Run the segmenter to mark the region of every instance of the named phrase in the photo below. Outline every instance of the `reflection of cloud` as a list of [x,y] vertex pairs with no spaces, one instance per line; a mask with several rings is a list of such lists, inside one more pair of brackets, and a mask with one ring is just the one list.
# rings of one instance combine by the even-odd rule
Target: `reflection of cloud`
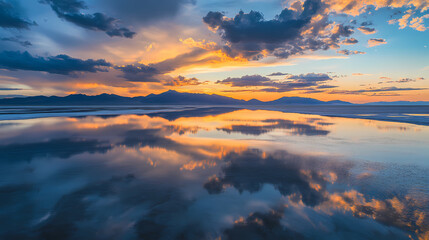
[[327,135],[330,131],[319,129],[312,125],[301,123],[297,123],[293,121],[289,120],[281,119],[268,119],[260,121],[266,125],[232,125],[227,127],[217,128],[220,130],[230,133],[236,132],[244,134],[253,135],[260,135],[272,131],[276,129],[289,129],[293,130],[292,134],[298,135],[315,136],[321,135],[322,136]]
[[281,220],[283,216],[283,212],[279,210],[273,210],[267,213],[262,213],[258,212],[250,214],[246,219],[241,219],[235,222],[234,226],[225,230],[224,235],[226,239],[269,239],[305,239],[302,235],[295,231],[291,229],[286,228],[281,224]]
[[201,153],[198,148],[190,148],[189,145],[184,144],[175,141],[167,137],[167,133],[160,129],[140,129],[136,130],[131,130],[126,132],[124,141],[120,144],[133,148],[145,147],[147,146],[153,148],[161,148],[178,153],[183,155],[190,156],[197,160],[201,160],[206,158],[205,154]]
[[331,211],[334,209],[340,209],[352,212],[355,216],[363,218],[365,217],[374,219],[379,222],[389,226],[393,226],[412,232],[423,235],[429,231],[429,218],[422,208],[425,203],[418,202],[414,199],[406,197],[400,201],[396,196],[391,199],[381,200],[373,199],[367,200],[363,194],[353,190],[347,192],[330,194],[328,201],[322,203],[321,209],[324,211]]
[[[262,141],[230,140],[223,138],[215,128],[236,121],[274,125],[282,122],[281,116],[297,116],[270,111],[240,111],[219,116],[206,110],[207,118],[192,118],[196,113],[184,111],[183,115],[192,117],[171,121],[158,117],[123,115],[117,117],[53,118],[10,121],[0,124],[19,123],[18,125],[6,125],[8,131],[1,135],[0,159],[4,160],[4,152],[12,159],[33,159],[27,163],[20,161],[0,161],[2,171],[0,191],[0,239],[241,239],[317,239],[328,240],[341,238],[354,239],[406,239],[411,237],[428,235],[427,203],[411,195],[397,194],[397,185],[378,177],[386,173],[365,169],[374,173],[371,178],[363,179],[358,165],[345,161],[337,161],[274,150],[285,148],[285,144],[277,146],[271,142],[264,146]],[[400,170],[409,182],[403,182],[407,192],[410,184],[426,182],[423,174],[419,173],[414,177],[407,174],[417,169]],[[298,116],[307,123],[319,124],[329,119],[324,117]],[[40,139],[53,139],[37,144],[16,144],[36,137]],[[70,139],[56,141],[52,136],[74,136]],[[196,136],[191,134],[206,127],[208,131]],[[260,146],[268,152],[249,148],[249,146]],[[76,155],[79,151],[98,154],[82,154]],[[219,174],[207,180],[214,172]],[[250,192],[241,195],[236,192]]]
[[215,108],[198,108],[189,110],[164,112],[159,112],[148,114],[148,116],[157,117],[159,117],[172,121],[176,120],[180,118],[199,117],[203,117],[219,115],[220,114],[232,112],[237,110],[237,108],[229,107],[219,107]]
[[[327,184],[329,180],[316,165],[311,165],[314,161],[305,157],[284,152],[280,152],[274,155],[268,155],[258,150],[248,150],[241,153],[230,153],[223,158],[227,165],[222,169],[222,176],[210,178],[204,185],[208,192],[212,194],[219,194],[225,187],[232,186],[241,192],[246,191],[253,192],[257,192],[261,190],[264,184],[269,184],[274,186],[281,194],[286,196],[298,194],[303,202],[309,206],[315,206],[326,200],[325,193]],[[341,173],[341,167],[336,169]]]
[[111,146],[97,140],[75,139],[64,138],[62,139],[53,139],[45,142],[25,143],[18,143],[6,145],[0,145],[0,151],[2,154],[2,159],[10,161],[30,161],[37,157],[51,157],[68,158],[75,155],[87,152],[92,153],[98,152],[100,153],[104,153],[111,148]]

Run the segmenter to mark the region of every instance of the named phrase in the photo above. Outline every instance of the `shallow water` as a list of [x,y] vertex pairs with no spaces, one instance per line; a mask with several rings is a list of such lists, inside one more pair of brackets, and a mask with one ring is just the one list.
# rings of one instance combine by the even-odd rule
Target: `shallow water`
[[228,108],[146,110],[138,115],[64,116],[0,121],[0,239],[253,239],[424,239],[429,237],[429,147],[429,127],[404,123],[359,119],[332,117],[265,110],[252,110]]

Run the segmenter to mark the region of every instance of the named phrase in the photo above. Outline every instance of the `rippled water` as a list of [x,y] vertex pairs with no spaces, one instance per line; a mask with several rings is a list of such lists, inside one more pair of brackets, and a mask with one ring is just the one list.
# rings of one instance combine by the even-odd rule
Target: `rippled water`
[[429,146],[429,127],[404,123],[333,117],[263,110],[238,110],[229,108],[174,111],[162,110],[139,115],[67,116],[0,121],[0,239],[328,239],[429,239]]

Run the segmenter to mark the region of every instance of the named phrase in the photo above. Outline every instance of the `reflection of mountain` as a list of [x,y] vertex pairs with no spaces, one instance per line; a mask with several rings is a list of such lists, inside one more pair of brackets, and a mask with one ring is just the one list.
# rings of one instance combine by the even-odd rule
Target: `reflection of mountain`
[[265,102],[254,100],[246,101],[218,95],[212,94],[183,93],[171,90],[160,94],[151,94],[145,97],[125,97],[109,94],[103,94],[95,96],[89,96],[81,94],[78,94],[61,97],[54,96],[48,97],[44,96],[24,97],[4,99],[0,99],[0,105],[53,105],[61,106],[66,105],[76,106],[83,105],[321,105],[325,104],[330,105],[339,105],[350,104],[350,103],[338,100],[325,102],[310,98],[292,97],[284,97],[273,101]]
[[330,133],[326,130],[320,129],[312,125],[301,123],[297,123],[293,121],[285,119],[267,119],[260,121],[266,125],[251,125],[247,124],[241,125],[232,125],[227,127],[219,128],[217,129],[230,133],[236,132],[249,135],[259,135],[270,132],[276,129],[288,129],[292,130],[292,134],[298,135],[315,136],[319,135],[320,136],[324,136]]
[[216,108],[200,108],[194,109],[173,111],[159,112],[147,114],[148,116],[161,117],[170,121],[173,121],[179,118],[200,117],[213,116],[222,114],[235,111],[238,108],[226,107],[218,107]]

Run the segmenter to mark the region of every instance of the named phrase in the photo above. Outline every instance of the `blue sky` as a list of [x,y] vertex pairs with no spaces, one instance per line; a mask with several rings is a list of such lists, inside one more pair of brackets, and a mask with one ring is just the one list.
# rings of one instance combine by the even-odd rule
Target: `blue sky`
[[[0,0],[3,9],[0,13],[0,96],[17,95],[64,95],[76,93],[92,94],[109,93],[127,96],[145,95],[173,89],[178,91],[217,94],[244,99],[257,98],[263,100],[269,100],[284,96],[303,96],[326,100],[340,99],[355,102],[409,100],[429,100],[429,32],[427,27],[429,20],[428,2],[423,0],[386,2],[382,1],[324,0],[291,1],[267,0],[230,1],[194,0],[125,0],[120,2],[112,0],[48,0],[36,1],[14,0]],[[278,72],[285,74],[274,76],[267,76]]]

